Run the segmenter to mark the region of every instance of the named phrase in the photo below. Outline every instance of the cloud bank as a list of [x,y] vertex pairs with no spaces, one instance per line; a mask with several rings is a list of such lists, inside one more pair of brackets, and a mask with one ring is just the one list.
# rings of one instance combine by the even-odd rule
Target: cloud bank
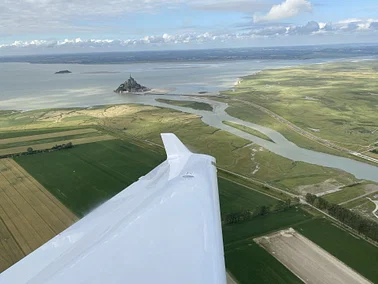
[[82,38],[59,40],[44,40],[18,41],[8,44],[0,44],[0,51],[11,51],[24,50],[28,51],[42,49],[46,50],[53,49],[62,52],[66,50],[75,51],[97,49],[119,50],[120,49],[125,50],[134,48],[141,49],[147,49],[151,47],[159,47],[164,48],[169,47],[191,45],[200,45],[208,43],[212,43],[217,44],[230,42],[234,43],[246,41],[250,41],[267,38],[277,38],[283,41],[290,41],[290,37],[299,36],[315,37],[328,35],[333,36],[346,34],[349,35],[369,35],[378,37],[378,20],[372,19],[365,20],[357,19],[350,19],[334,23],[320,23],[311,21],[304,25],[278,24],[255,26],[247,29],[242,32],[224,33],[213,33],[209,32],[203,33],[165,34],[161,35],[147,36],[136,39],[80,39]]
[[308,12],[312,12],[312,3],[306,0],[286,0],[286,1],[280,4],[276,5],[273,6],[268,13],[264,16],[255,16],[254,18],[255,22],[266,21],[276,21],[289,18],[294,17],[302,13]]

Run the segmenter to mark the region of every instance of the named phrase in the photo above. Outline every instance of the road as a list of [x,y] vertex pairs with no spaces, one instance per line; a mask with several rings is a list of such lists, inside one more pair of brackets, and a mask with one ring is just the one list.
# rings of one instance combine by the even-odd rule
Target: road
[[348,203],[359,199],[365,197],[374,193],[378,192],[378,190],[374,190],[376,191],[369,192],[365,194],[359,196],[346,201],[338,204],[339,205],[343,205]]
[[276,191],[278,191],[284,193],[284,194],[294,198],[296,197],[299,198],[302,196],[294,194],[276,187],[268,184],[268,183],[260,181],[256,179],[244,176],[231,171],[226,170],[222,168],[219,167],[217,168],[225,172],[246,180],[248,180],[256,184],[267,187]]
[[378,210],[378,201],[372,200],[371,198],[367,198],[372,202],[376,205],[376,206],[375,210],[371,213],[375,214],[373,215],[378,218],[377,212]]
[[297,276],[305,283],[342,284],[355,284],[353,283],[367,284],[372,283],[322,248],[295,231],[291,228],[255,239],[256,242]]
[[227,284],[237,284],[237,283],[227,271],[226,278]]

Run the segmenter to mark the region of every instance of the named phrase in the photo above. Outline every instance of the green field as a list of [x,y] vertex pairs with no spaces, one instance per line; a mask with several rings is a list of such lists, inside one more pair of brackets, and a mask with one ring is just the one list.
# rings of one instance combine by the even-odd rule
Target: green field
[[311,215],[304,211],[298,208],[291,208],[287,210],[277,213],[271,213],[265,216],[255,218],[249,221],[238,224],[228,225],[223,227],[223,237],[225,248],[226,267],[240,283],[303,283],[277,260],[253,241],[253,238],[286,228],[290,227],[302,222],[306,222],[311,219]]
[[358,185],[348,186],[337,192],[325,195],[324,198],[328,201],[332,203],[337,204],[347,201],[362,195],[366,193],[365,188],[365,184],[356,184]]
[[277,191],[270,188],[254,181],[254,180],[247,178],[242,178],[218,168],[218,177],[222,177],[229,180],[233,181],[239,184],[243,185],[248,188],[253,188],[254,190],[259,192],[265,195],[267,195],[278,200],[284,201],[288,199],[292,199],[293,198],[289,195],[281,191]]
[[375,211],[376,206],[374,203],[367,198],[368,197],[375,199],[374,196],[378,193],[374,193],[369,196],[363,197],[357,199],[346,203],[342,205],[344,207],[353,211],[357,212],[365,217],[370,219],[376,222],[378,222],[376,216],[372,213],[374,209]]
[[[144,148],[131,143],[119,140],[114,140],[75,146],[73,149],[29,156],[22,156],[14,159],[21,165],[76,214],[82,216],[95,206],[108,199],[148,172],[165,159],[162,149],[149,147]],[[277,200],[220,177],[219,182],[220,200],[222,207],[222,214],[254,209],[259,206],[276,204]]]
[[271,139],[266,135],[262,133],[261,132],[246,126],[235,123],[228,121],[223,121],[223,123],[230,126],[245,132],[251,134],[255,136],[271,142],[275,142]]
[[8,148],[25,146],[25,150],[30,145],[49,143],[63,141],[72,140],[76,139],[94,137],[99,136],[102,134],[98,132],[89,132],[91,133],[87,133],[71,135],[56,137],[41,139],[36,138],[36,140],[19,142],[15,142],[6,144],[0,144],[0,149],[4,149]]
[[282,229],[292,226],[297,223],[305,221],[311,218],[311,215],[299,208],[290,208],[290,209],[277,213],[272,213],[265,216],[255,218],[249,221],[243,222],[243,223],[224,226],[223,231],[223,237],[226,249],[235,242],[253,238],[259,236]]
[[187,101],[170,100],[164,99],[157,99],[157,101],[173,105],[182,107],[186,107],[198,110],[212,111],[213,110],[212,106],[206,103],[201,102]]
[[216,158],[218,167],[249,177],[257,179],[290,191],[295,191],[298,186],[310,185],[316,187],[318,183],[322,182],[332,177],[342,184],[350,184],[353,177],[345,172],[309,164],[291,161],[264,149],[258,145],[224,131],[205,125],[199,116],[163,108],[131,104],[127,105],[112,105],[93,108],[57,109],[10,113],[12,112],[3,112],[0,116],[0,133],[10,137],[22,135],[20,131],[24,131],[25,135],[51,132],[49,128],[61,128],[66,130],[81,127],[91,127],[123,139],[130,139],[130,137],[162,145],[160,133],[168,132],[175,133],[191,151],[198,153],[210,154]]
[[84,127],[68,127],[70,128],[64,127],[52,127],[52,128],[24,130],[14,131],[2,131],[1,127],[0,129],[0,139],[17,138],[15,137],[29,136],[45,134],[51,133],[55,133],[73,130],[82,128]]
[[221,210],[222,215],[230,213],[240,212],[246,210],[252,210],[259,206],[264,205],[271,206],[279,201],[261,193],[255,191],[246,187],[225,179],[223,178],[218,178],[218,182],[220,198]]
[[257,284],[264,283],[278,283],[285,284],[304,283],[291,272],[272,256],[262,248],[256,244],[252,239],[239,244],[236,248],[225,251],[226,267],[237,279],[239,283]]
[[316,219],[294,226],[294,228],[303,235],[333,255],[356,271],[370,280],[374,283],[378,283],[378,266],[376,265],[378,262],[378,247],[372,245],[364,240],[357,237],[337,227],[325,219]]
[[15,158],[16,161],[78,216],[83,216],[96,206],[107,200],[116,194],[161,163],[164,159],[160,152],[154,152],[149,149],[144,149],[134,144],[125,142],[118,140],[113,140],[83,145],[79,145],[67,150],[28,156],[22,156]]

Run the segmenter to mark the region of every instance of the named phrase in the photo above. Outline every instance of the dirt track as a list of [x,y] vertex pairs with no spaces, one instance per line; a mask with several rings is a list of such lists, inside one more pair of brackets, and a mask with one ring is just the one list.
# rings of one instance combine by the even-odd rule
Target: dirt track
[[227,284],[237,284],[237,283],[232,277],[229,273],[226,273],[226,278]]
[[11,159],[1,159],[0,162],[0,264],[0,272],[19,260],[74,223],[78,218],[72,213],[49,192],[14,161]]
[[324,250],[292,229],[289,229],[266,236],[255,239],[258,244],[265,249],[296,275],[306,283],[342,284],[367,283],[372,283]]
[[74,146],[75,145],[85,144],[90,143],[109,140],[113,140],[117,138],[114,137],[109,135],[102,135],[98,136],[85,138],[73,139],[69,140],[57,141],[48,143],[31,145],[27,146],[14,147],[12,148],[0,149],[0,156],[2,155],[6,155],[20,153],[26,152],[27,148],[30,147],[34,149],[32,150],[42,150],[49,149],[58,144],[65,144],[69,142],[72,142]]
[[61,137],[68,136],[98,132],[96,131],[98,130],[89,128],[87,129],[82,129],[59,132],[58,132],[43,134],[34,135],[28,136],[24,136],[12,138],[2,139],[0,140],[0,144],[4,144],[2,145],[13,143],[30,141],[46,139],[51,138]]

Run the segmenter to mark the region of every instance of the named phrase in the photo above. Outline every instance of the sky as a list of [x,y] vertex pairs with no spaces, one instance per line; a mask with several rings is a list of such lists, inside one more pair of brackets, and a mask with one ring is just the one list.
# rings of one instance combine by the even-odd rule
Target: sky
[[243,47],[280,46],[348,43],[374,43],[378,41],[378,0],[372,0],[189,0],[0,0],[0,55],[19,54],[108,51],[156,50]]

